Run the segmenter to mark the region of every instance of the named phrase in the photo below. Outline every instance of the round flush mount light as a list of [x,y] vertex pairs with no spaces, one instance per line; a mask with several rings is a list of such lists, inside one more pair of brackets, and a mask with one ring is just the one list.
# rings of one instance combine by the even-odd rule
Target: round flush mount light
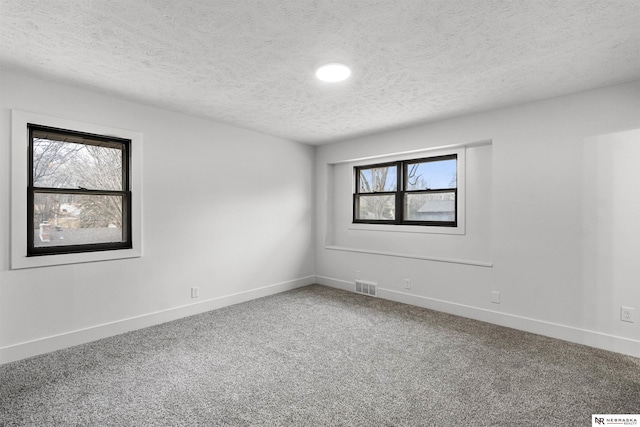
[[321,66],[316,72],[316,76],[319,80],[327,82],[339,82],[347,79],[351,75],[351,70],[346,65],[337,63],[332,63]]

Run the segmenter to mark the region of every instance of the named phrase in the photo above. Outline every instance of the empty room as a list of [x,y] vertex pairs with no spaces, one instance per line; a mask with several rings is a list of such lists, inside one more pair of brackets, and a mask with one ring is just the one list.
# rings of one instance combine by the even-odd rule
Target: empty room
[[145,426],[149,425],[312,426],[639,425],[640,419],[640,3],[636,0],[249,0],[94,0],[0,0],[0,426]]

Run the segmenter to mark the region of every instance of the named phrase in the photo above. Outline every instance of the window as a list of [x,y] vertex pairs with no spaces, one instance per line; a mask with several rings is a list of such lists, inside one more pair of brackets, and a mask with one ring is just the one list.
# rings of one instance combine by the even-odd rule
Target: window
[[12,151],[11,155],[11,269],[20,269],[142,257],[142,132],[17,110],[11,110]]
[[29,124],[28,129],[29,136],[27,214],[27,256],[87,252],[131,248],[131,195],[129,183],[129,153],[131,140]]
[[354,167],[355,181],[353,200],[353,222],[368,224],[388,224],[457,227],[458,219],[458,159],[457,154],[439,156]]

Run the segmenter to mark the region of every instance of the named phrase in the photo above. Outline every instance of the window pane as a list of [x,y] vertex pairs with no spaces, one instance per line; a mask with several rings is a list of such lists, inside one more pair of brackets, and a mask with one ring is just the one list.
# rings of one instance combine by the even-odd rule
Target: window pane
[[456,188],[456,159],[450,159],[448,160],[434,161],[418,163],[413,163],[407,164],[407,173],[406,190],[412,190],[443,189]]
[[456,220],[455,211],[456,202],[455,199],[455,193],[451,192],[443,193],[429,193],[405,194],[405,220],[416,221],[443,221],[452,222]]
[[123,203],[122,196],[51,194],[35,193],[34,198],[34,215],[33,222],[35,247],[50,246],[62,246],[88,244],[121,242],[125,241],[122,226],[122,213]]
[[359,175],[359,192],[364,193],[395,191],[397,190],[397,166],[381,167],[377,168],[361,169]]
[[391,220],[395,219],[395,195],[382,195],[378,196],[357,196],[356,204],[356,219],[365,220]]
[[123,149],[105,146],[87,145],[79,143],[67,142],[54,139],[38,138],[37,135],[44,132],[34,130],[33,149],[33,181],[35,187],[66,188],[80,188],[121,191],[123,187],[122,177]]

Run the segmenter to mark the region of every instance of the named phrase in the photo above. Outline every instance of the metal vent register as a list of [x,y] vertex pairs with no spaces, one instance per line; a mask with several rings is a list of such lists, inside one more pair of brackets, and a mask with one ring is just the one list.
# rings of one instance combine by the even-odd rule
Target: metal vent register
[[355,280],[355,292],[366,295],[377,297],[377,285],[376,283],[359,280]]

